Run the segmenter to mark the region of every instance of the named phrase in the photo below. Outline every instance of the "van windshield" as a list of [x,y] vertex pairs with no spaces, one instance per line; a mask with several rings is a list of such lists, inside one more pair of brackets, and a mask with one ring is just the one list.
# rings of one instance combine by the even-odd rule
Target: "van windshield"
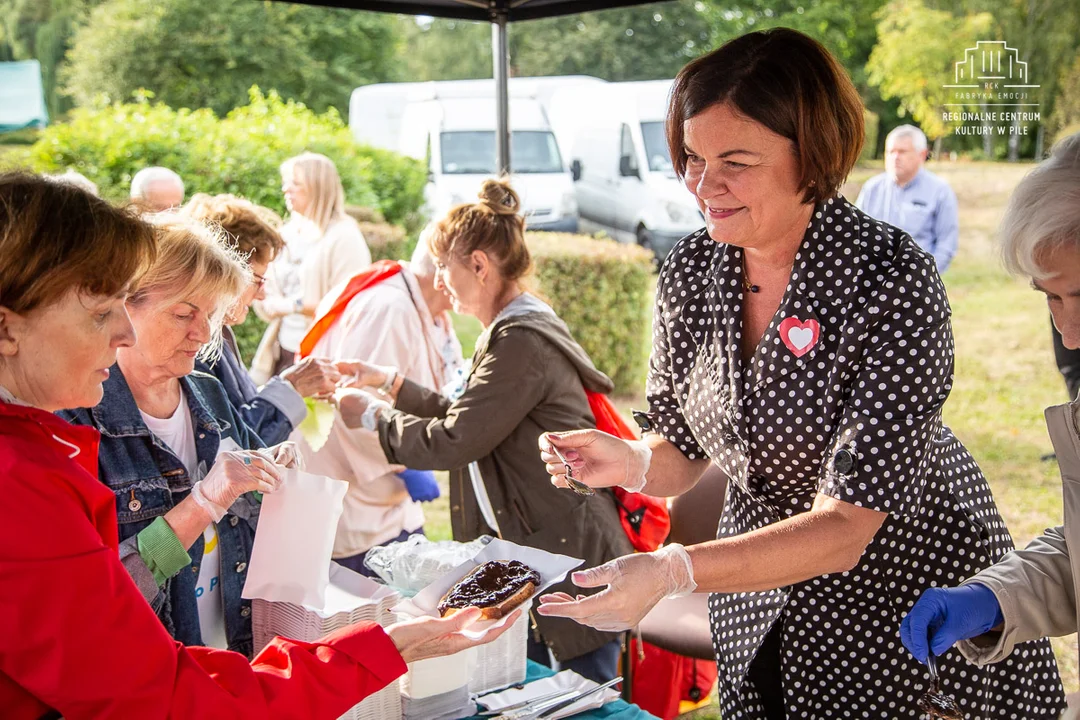
[[[444,174],[496,174],[496,162],[495,131],[447,131],[441,133],[440,140],[441,144],[442,170]],[[549,131],[512,131],[511,136],[511,164],[513,173],[563,173],[563,166],[554,134]]]
[[663,122],[641,122],[642,134],[650,172],[661,172],[674,177],[675,173],[669,152]]

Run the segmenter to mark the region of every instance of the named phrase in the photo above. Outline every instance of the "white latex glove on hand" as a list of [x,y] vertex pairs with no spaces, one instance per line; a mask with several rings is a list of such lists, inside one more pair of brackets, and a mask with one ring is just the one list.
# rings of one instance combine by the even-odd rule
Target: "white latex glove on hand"
[[337,387],[346,388],[369,388],[378,389],[386,383],[391,374],[396,375],[397,371],[395,367],[375,365],[356,360],[343,360],[333,363],[340,376]]
[[429,658],[452,655],[468,648],[486,644],[495,640],[514,625],[521,613],[520,609],[514,611],[502,627],[488,631],[480,639],[472,639],[460,633],[481,618],[481,611],[476,608],[468,608],[445,618],[421,617],[403,621],[387,626],[386,631],[406,663]]
[[566,467],[551,449],[555,445],[570,464],[575,479],[593,488],[621,487],[631,492],[639,492],[644,488],[652,454],[651,448],[642,440],[630,441],[624,440],[598,430],[592,429],[557,433],[543,433],[538,440],[542,458],[554,486],[565,488],[570,486],[565,479]]
[[602,631],[619,632],[636,627],[649,611],[662,599],[687,595],[696,589],[690,557],[682,545],[672,544],[652,553],[638,553],[621,557],[597,567],[574,573],[571,578],[575,584],[584,588],[607,587],[599,593],[587,597],[579,595],[576,599],[563,592],[541,596],[537,613],[547,616],[566,617]]
[[391,405],[362,390],[352,389],[338,389],[334,394],[332,401],[337,408],[346,426],[353,429],[360,428],[373,431],[377,429],[377,422],[380,414],[387,412],[391,409]]
[[331,361],[314,357],[307,357],[294,365],[284,370],[280,375],[281,379],[286,381],[303,397],[326,397],[334,391],[341,377],[334,365]]
[[260,308],[264,314],[271,319],[274,319],[295,313],[296,298],[289,298],[282,296],[270,296],[260,301]]
[[280,471],[273,462],[257,452],[239,451],[221,453],[207,475],[192,487],[191,495],[194,501],[212,517],[215,522],[219,522],[239,496],[249,491],[272,492],[281,484]]
[[284,441],[276,445],[266,448],[258,452],[276,465],[286,468],[294,468],[300,470],[304,470],[304,458],[299,449],[296,443],[289,441]]

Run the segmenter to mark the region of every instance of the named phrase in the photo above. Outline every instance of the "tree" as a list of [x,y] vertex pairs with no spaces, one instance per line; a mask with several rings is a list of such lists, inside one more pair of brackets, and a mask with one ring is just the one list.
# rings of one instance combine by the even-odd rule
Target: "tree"
[[1059,139],[1075,132],[1080,132],[1080,52],[1077,52],[1071,64],[1062,69],[1058,85],[1059,91],[1053,113],[1048,124],[1050,131]]
[[254,0],[216,0],[210,3],[193,0],[107,0],[91,12],[88,22],[76,34],[63,77],[65,89],[82,106],[102,97],[110,101],[125,101],[142,87],[153,92],[156,99],[173,107],[212,108],[219,116],[244,103],[251,85],[275,89],[285,98],[300,100],[319,113],[329,107],[345,110],[352,88],[392,78],[399,40],[394,19],[386,15]]
[[8,61],[37,59],[41,65],[44,95],[50,116],[54,119],[70,107],[70,102],[59,92],[58,73],[70,44],[71,38],[89,7],[94,4],[94,0],[0,0],[0,60]]
[[[683,65],[708,47],[710,31],[706,17],[696,3],[668,2],[511,24],[509,34],[511,71],[517,76],[540,76],[586,74],[614,81],[672,78]],[[490,24],[437,20],[419,25],[411,18],[403,19],[406,51],[403,60],[405,80],[445,80],[492,77]]]
[[958,18],[945,11],[928,8],[919,0],[895,0],[878,12],[878,42],[870,56],[867,67],[869,82],[878,87],[885,98],[898,98],[904,111],[910,115],[930,138],[943,136],[951,126],[942,119],[942,110],[951,97],[951,89],[943,87],[951,81],[954,63],[962,56],[965,48],[974,47],[976,41],[987,37],[994,19],[986,12]]

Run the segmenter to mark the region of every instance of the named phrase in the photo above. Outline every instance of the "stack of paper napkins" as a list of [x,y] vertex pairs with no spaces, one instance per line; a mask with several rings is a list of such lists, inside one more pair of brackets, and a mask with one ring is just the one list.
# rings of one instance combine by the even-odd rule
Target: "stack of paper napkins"
[[468,685],[469,681],[469,656],[476,650],[470,649],[451,656],[427,659],[409,664],[409,672],[401,679],[402,715],[404,720],[438,720],[442,718],[459,718],[473,716],[476,711],[475,703],[471,701]]

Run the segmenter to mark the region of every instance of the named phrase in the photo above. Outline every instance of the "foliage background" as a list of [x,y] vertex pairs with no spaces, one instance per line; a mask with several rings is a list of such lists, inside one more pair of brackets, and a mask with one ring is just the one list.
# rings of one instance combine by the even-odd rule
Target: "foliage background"
[[135,102],[74,109],[66,123],[54,124],[44,130],[28,155],[32,168],[49,173],[72,167],[97,183],[103,196],[116,200],[126,199],[132,176],[143,167],[160,164],[172,168],[184,178],[188,195],[197,192],[228,192],[244,196],[283,214],[285,210],[278,167],[284,160],[306,150],[327,154],[336,163],[350,204],[374,207],[390,222],[411,227],[417,225],[427,176],[421,164],[393,153],[357,144],[333,107],[318,115],[298,102],[282,100],[275,91],[265,95],[256,88],[251,90],[248,104],[235,109],[220,121],[210,110],[176,110],[145,97]]

